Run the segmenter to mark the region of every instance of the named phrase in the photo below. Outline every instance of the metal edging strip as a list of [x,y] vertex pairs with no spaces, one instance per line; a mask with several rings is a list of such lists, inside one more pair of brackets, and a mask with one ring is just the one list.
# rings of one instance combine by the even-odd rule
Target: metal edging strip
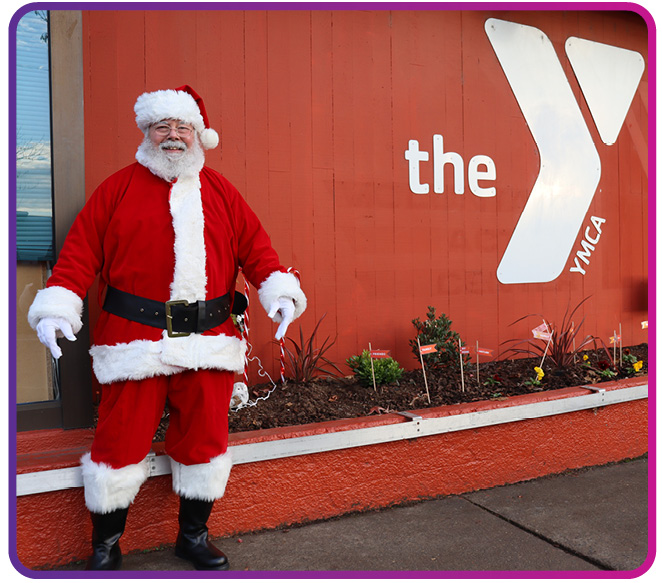
[[[434,418],[417,418],[407,422],[314,435],[232,446],[229,448],[235,465],[324,452],[441,434],[562,414],[648,398],[648,384],[641,385],[610,391],[596,391],[594,387],[584,387],[595,392],[586,395]],[[17,496],[22,496],[74,488],[83,486],[80,466],[17,475]],[[152,454],[148,455],[149,477],[171,474],[169,456]]]

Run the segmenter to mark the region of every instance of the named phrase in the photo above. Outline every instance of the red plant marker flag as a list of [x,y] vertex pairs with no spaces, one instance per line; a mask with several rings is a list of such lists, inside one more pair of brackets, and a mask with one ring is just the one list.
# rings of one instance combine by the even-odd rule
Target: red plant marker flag
[[390,350],[389,350],[370,349],[370,354],[371,358],[376,359],[386,358],[390,357]]
[[420,350],[421,354],[428,354],[437,352],[436,345],[434,344],[428,344],[430,345],[425,345],[420,347]]
[[492,356],[493,354],[493,349],[491,349],[478,347],[477,346],[476,351],[478,354]]
[[[425,370],[423,355],[422,347],[421,346],[419,337],[417,335],[417,343],[419,350],[419,356],[421,363],[425,384],[427,397],[429,405],[431,402],[429,393],[429,389],[427,381],[427,376]],[[426,348],[428,348],[435,345],[426,345]]]
[[371,369],[373,382],[373,389],[377,392],[375,375],[374,368],[374,358],[382,358],[385,356],[374,356],[378,353],[382,353],[386,352],[378,350],[374,351],[373,350],[370,342],[369,345],[369,349]]
[[467,346],[462,345],[461,339],[458,339],[458,343],[460,352],[460,359],[459,357],[461,372],[461,382],[462,392],[466,391],[465,390],[464,374],[463,367],[463,361],[462,354],[468,354],[469,350]]
[[543,322],[544,323],[537,327],[532,330],[533,337],[536,338],[548,341],[552,337],[547,324]]

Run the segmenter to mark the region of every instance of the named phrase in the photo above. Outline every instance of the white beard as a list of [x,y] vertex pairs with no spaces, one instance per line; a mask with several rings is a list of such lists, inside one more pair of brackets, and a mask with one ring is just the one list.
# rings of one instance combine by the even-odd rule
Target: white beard
[[184,175],[197,175],[204,165],[204,152],[197,138],[189,149],[182,142],[173,142],[184,146],[183,154],[170,155],[161,148],[167,141],[157,146],[146,136],[136,152],[136,160],[141,164],[149,169],[152,173],[169,182]]

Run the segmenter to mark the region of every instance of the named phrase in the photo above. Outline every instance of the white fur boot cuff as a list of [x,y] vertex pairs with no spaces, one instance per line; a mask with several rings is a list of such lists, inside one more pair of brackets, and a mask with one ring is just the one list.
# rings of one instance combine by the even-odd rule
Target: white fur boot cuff
[[141,486],[148,479],[149,471],[147,460],[121,468],[115,469],[103,463],[96,463],[91,460],[91,454],[87,453],[81,459],[82,474],[84,486],[85,503],[89,511],[96,513],[105,514],[123,508],[128,508],[133,501]]
[[173,491],[180,496],[191,499],[201,500],[210,502],[223,497],[232,466],[231,454],[228,450],[226,453],[211,459],[209,463],[190,465],[185,465],[171,459]]

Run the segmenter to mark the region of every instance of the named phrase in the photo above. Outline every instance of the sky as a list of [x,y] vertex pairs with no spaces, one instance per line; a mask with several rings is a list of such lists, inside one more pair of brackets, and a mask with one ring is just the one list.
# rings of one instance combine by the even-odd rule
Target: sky
[[50,134],[48,44],[41,39],[47,32],[47,22],[32,10],[26,14],[18,22],[16,36],[17,46],[16,83],[17,133],[17,211],[27,211],[32,215],[51,216]]

